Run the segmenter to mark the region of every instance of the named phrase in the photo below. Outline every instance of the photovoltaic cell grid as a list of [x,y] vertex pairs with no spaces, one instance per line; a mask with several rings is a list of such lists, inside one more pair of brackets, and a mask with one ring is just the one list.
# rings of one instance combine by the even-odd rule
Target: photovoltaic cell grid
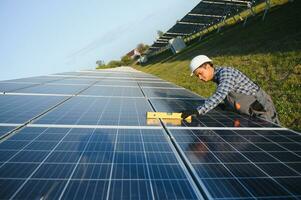
[[183,164],[181,164],[166,138],[161,130],[86,129],[25,128],[17,134],[0,144],[1,158],[0,178],[1,186],[0,198],[34,199],[35,197],[54,199],[60,198],[67,199],[172,199],[198,199],[196,192],[193,188],[192,183],[187,177],[187,172]]
[[138,87],[137,81],[133,80],[129,81],[115,80],[102,80],[100,81],[96,84],[94,85],[97,86],[112,86],[110,87],[114,86],[121,87],[119,86],[126,87]]
[[215,199],[244,198],[255,198],[262,199],[266,198],[283,199],[297,199],[301,197],[301,188],[300,184],[301,178],[301,142],[301,136],[289,131],[270,131],[217,130],[171,130],[172,134],[194,169],[200,182],[204,184],[210,196]]
[[110,96],[133,97],[143,97],[143,95],[141,91],[138,86],[136,87],[121,87],[103,86],[93,86],[91,87],[82,93],[82,95],[86,95],[105,96]]
[[11,91],[18,89],[34,86],[39,84],[35,83],[16,83],[4,82],[0,82],[0,92],[3,92],[1,93]]
[[199,99],[201,98],[197,95],[189,91],[185,90],[179,90],[181,89],[174,91],[176,90],[171,89],[167,89],[151,88],[145,88],[144,86],[143,90],[145,94],[146,97],[153,98],[173,98],[186,98],[184,99],[191,98]]
[[75,97],[61,105],[54,110],[48,113],[43,117],[36,121],[35,124],[62,124],[85,125],[123,125],[142,126],[147,125],[146,116],[146,112],[151,111],[151,108],[146,99],[142,98],[121,98],[99,97],[97,98],[93,97]]
[[22,93],[32,93],[57,94],[64,94],[71,95],[76,93],[82,90],[88,86],[84,85],[38,85],[40,86],[28,87],[30,88],[21,89],[17,90],[17,92]]
[[34,117],[45,111],[56,104],[62,101],[65,97],[53,96],[40,96],[20,95],[0,95],[0,123],[24,123]]
[[127,73],[129,72],[123,72],[119,71],[118,73],[109,71],[97,73],[93,72],[86,71],[85,73],[76,72],[68,73],[62,73],[51,75],[49,76],[56,77],[76,78],[78,78],[79,77],[87,79],[88,78],[96,79],[97,78],[105,80],[110,80],[108,81],[115,80],[121,80],[126,81],[141,80],[152,81],[163,82],[163,81],[156,77],[152,75],[137,73],[138,72],[133,72]]
[[14,129],[16,127],[14,126],[0,126],[0,138],[10,131]]
[[0,83],[5,82],[15,82],[24,83],[28,82],[35,83],[45,83],[49,82],[56,81],[63,79],[62,77],[58,77],[42,76],[38,76],[36,77],[22,78],[18,79],[14,79],[10,80],[0,81]]
[[[188,122],[183,120],[175,124],[164,121],[167,132],[161,128],[159,121],[149,123],[145,116],[147,111],[152,111],[152,106],[158,111],[175,112],[196,107],[204,102],[202,98],[184,89],[149,75],[126,69],[122,71],[109,70],[62,73],[58,77],[52,76],[24,79],[19,83],[28,83],[39,79],[42,84],[28,88],[28,90],[16,89],[13,94],[0,95],[0,133],[4,134],[16,127],[7,123],[23,123],[60,102],[57,106],[28,125],[45,127],[23,128],[0,144],[0,198],[47,198],[130,199],[201,199],[200,192],[209,199],[300,199],[300,140],[300,135],[262,120],[251,120],[245,116],[217,108],[205,115]],[[74,96],[67,100],[55,90]],[[94,125],[112,126],[109,128],[92,129]],[[177,151],[173,146],[167,134],[170,134]],[[115,77],[114,79],[103,79],[102,76]],[[115,79],[120,74],[125,79]],[[268,130],[255,129],[267,127],[271,128]],[[61,128],[65,125],[75,128]],[[90,128],[77,128],[85,125]],[[8,83],[16,83],[15,79]],[[76,95],[79,90],[83,91]]]

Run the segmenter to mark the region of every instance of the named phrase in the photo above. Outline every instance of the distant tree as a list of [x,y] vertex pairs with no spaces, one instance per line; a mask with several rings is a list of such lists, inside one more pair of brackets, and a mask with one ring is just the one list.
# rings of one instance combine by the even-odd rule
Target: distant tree
[[121,62],[122,64],[127,66],[128,65],[132,64],[133,61],[131,57],[127,55],[126,55],[121,58]]
[[142,54],[149,48],[149,45],[141,43],[137,45],[136,49]]
[[109,62],[107,66],[111,68],[118,67],[123,65],[121,61],[117,60],[113,60]]
[[98,67],[105,65],[105,62],[102,60],[97,60],[96,63]]
[[144,44],[143,43],[139,43],[136,48],[140,53],[143,49],[144,47]]
[[158,39],[159,38],[162,36],[163,36],[164,32],[160,30],[157,30]]

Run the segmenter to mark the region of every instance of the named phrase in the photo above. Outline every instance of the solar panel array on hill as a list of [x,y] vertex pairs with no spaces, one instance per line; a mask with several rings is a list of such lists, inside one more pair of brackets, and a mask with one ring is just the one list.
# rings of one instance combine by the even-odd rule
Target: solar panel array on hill
[[202,0],[188,13],[181,19],[177,21],[175,25],[174,25],[155,41],[150,47],[148,54],[156,51],[163,47],[167,47],[169,40],[178,36],[184,37],[201,31],[207,28],[239,13],[244,10],[248,9],[257,4],[266,1],[264,0],[206,0]]

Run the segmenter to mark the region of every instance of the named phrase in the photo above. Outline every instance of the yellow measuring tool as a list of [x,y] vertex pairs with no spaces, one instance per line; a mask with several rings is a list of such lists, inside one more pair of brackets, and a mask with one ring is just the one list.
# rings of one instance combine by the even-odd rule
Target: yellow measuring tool
[[[160,112],[147,112],[147,119],[159,119],[157,118],[166,119],[182,119],[181,117],[182,113],[176,113]],[[188,117],[184,119],[187,120],[191,120],[191,118],[193,117],[189,116]]]

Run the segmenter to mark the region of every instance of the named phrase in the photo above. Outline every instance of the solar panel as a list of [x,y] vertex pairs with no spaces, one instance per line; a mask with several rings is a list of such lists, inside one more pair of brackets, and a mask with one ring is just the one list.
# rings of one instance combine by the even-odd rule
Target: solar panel
[[168,89],[154,88],[143,88],[143,91],[147,97],[151,98],[156,97],[173,98],[192,98],[199,99],[201,98],[197,95],[189,91],[183,89],[175,90]]
[[114,76],[125,77],[144,78],[159,78],[153,75],[149,74],[148,74],[132,71],[124,71],[104,70],[96,72],[94,70],[92,71],[84,71],[79,75],[89,75],[96,76],[94,75],[107,76],[111,76],[116,77]]
[[37,85],[38,84],[32,83],[14,83],[4,82],[0,82],[0,92],[7,92],[12,91],[18,89],[30,87]]
[[300,189],[300,185],[295,185],[289,182],[290,178],[294,178],[297,182],[301,172],[301,168],[295,167],[300,165],[301,157],[298,151],[301,145],[297,142],[301,136],[293,132],[285,130],[247,130],[249,131],[241,130],[178,130],[175,129],[170,131],[194,169],[200,182],[202,182],[208,190],[208,195],[214,198],[270,198],[279,199],[300,198]]
[[53,106],[62,101],[65,97],[55,96],[42,96],[20,95],[0,95],[0,123],[23,123],[27,121]]
[[41,124],[67,124],[78,125],[76,124],[85,125],[127,125],[142,126],[147,124],[145,117],[147,112],[152,110],[146,99],[142,98],[127,98],[93,97],[75,97],[70,100],[55,109],[39,119],[34,123]]
[[14,129],[16,127],[14,126],[0,126],[0,138],[1,138],[10,131]]
[[203,104],[204,102],[204,100],[199,97],[198,97],[199,98],[198,100],[188,99],[171,99],[173,98],[165,99],[151,99],[151,101],[156,110],[159,110],[163,112],[171,112],[180,111],[186,109],[192,109],[197,107],[198,106]]
[[[60,79],[33,87],[27,87],[28,91],[17,90],[12,94],[0,94],[0,137],[3,136],[0,145],[0,199],[162,199],[301,199],[300,189],[301,157],[301,135],[288,129],[280,127],[260,119],[251,119],[245,116],[218,108],[211,111],[204,116],[195,117],[189,122],[172,123],[164,120],[146,120],[146,112],[151,111],[176,112],[185,109],[195,108],[203,103],[204,99],[193,93],[163,80],[157,79],[149,80],[153,77],[125,67],[107,71],[116,78],[100,79],[105,71],[90,71],[66,73],[60,75]],[[124,73],[121,78],[130,77],[127,79],[117,79],[119,73]],[[46,79],[55,75],[37,78]]]
[[[32,128],[26,128],[7,140],[0,145],[0,152],[11,152],[14,145],[13,153],[4,160],[2,159],[0,175],[0,180],[5,180],[5,186],[1,190],[1,198],[45,198],[92,199],[118,198],[131,199],[151,199],[155,198],[162,199],[198,199],[199,195],[186,169],[174,152],[162,130],[100,129],[72,129]],[[55,143],[47,148],[43,147],[45,143]],[[30,137],[19,140],[21,135]],[[53,135],[57,136],[53,140]]]
[[85,84],[89,85],[97,81],[100,81],[97,79],[92,79],[76,78],[78,79],[74,78],[71,79],[67,78],[69,79],[58,80],[48,84],[54,84],[58,85],[63,84]]
[[[230,111],[221,110],[219,107],[215,109],[210,111],[205,115],[199,117],[197,118],[193,116],[192,121],[186,122],[188,121],[182,121],[181,126],[186,127],[277,127],[277,125],[268,122],[260,119],[255,119]],[[194,109],[203,104],[205,101],[199,98],[201,100],[183,99],[151,99],[152,104],[156,110],[164,112],[179,112],[183,110]]]
[[24,82],[39,83],[43,83],[48,82],[55,81],[63,79],[62,77],[57,77],[41,76],[36,76],[38,77],[23,78],[10,80],[4,81],[2,82]]
[[138,87],[138,85],[136,81],[127,81],[111,80],[103,80],[99,81],[96,85],[95,83],[95,86],[121,86],[127,87],[125,86],[131,86]]
[[120,73],[96,73],[98,74],[92,73],[80,73],[80,76],[94,76],[105,77],[103,76],[108,77],[113,77],[128,78],[132,78],[132,76],[130,74],[126,73],[118,74]]
[[165,83],[167,82],[161,79],[150,79],[152,80],[145,79],[147,80],[141,79],[135,79],[137,80],[133,79],[123,80],[124,79],[117,80],[119,79],[104,79],[100,82],[102,83],[107,82],[113,82],[118,83],[116,82],[123,83],[127,82],[128,83],[133,82],[138,83],[136,82],[143,83]]
[[80,94],[84,95],[88,95],[105,96],[112,96],[131,97],[143,97],[143,95],[141,92],[141,91],[138,86],[136,87],[125,87],[121,86],[117,87],[107,86],[109,87],[103,86],[93,86],[91,87],[82,93]]
[[138,80],[152,81],[163,82],[159,78],[154,76],[146,77],[139,77],[124,75],[122,76],[118,73],[110,75],[106,74],[98,75],[100,74],[87,74],[69,75],[60,74],[54,75],[48,75],[51,77],[61,77],[62,79],[65,78],[74,78],[97,79],[106,79],[110,81],[113,80],[131,81]]
[[80,91],[87,87],[87,85],[41,85],[32,87],[29,88],[19,89],[14,92],[23,93],[29,93],[52,94],[71,94],[75,94]]
[[178,88],[180,87],[170,83],[152,82],[142,82],[138,81],[139,85],[143,88],[152,87],[161,87],[174,88]]

